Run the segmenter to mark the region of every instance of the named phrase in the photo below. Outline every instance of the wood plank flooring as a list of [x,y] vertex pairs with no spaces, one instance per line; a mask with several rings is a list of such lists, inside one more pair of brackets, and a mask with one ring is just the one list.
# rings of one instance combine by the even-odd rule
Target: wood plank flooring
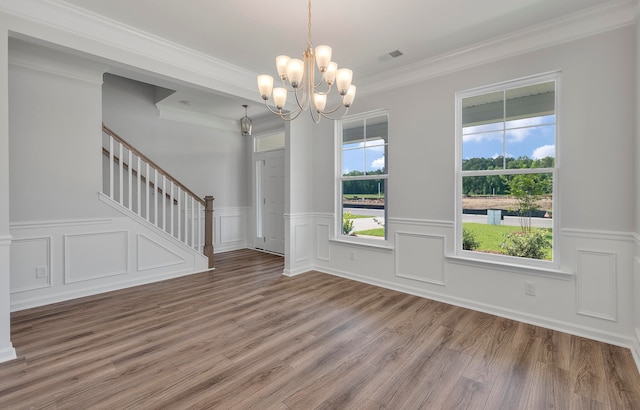
[[189,408],[256,409],[640,409],[640,378],[629,350],[453,306],[315,272],[289,278],[282,276],[283,258],[244,249],[216,255],[217,267],[214,271],[14,313],[12,317],[12,341],[20,358],[0,365],[0,409],[182,409]]

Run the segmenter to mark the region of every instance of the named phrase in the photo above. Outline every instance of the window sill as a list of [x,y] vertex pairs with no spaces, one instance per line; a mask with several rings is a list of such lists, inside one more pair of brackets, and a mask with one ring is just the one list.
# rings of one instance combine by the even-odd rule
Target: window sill
[[451,263],[504,271],[523,274],[541,276],[554,279],[565,280],[571,280],[575,274],[550,267],[530,266],[519,264],[504,262],[492,261],[456,255],[446,255],[446,259]]
[[364,248],[373,248],[391,252],[394,248],[392,244],[387,241],[375,240],[369,240],[361,238],[355,238],[351,239],[347,238],[332,238],[328,241],[339,244],[344,245],[356,246]]

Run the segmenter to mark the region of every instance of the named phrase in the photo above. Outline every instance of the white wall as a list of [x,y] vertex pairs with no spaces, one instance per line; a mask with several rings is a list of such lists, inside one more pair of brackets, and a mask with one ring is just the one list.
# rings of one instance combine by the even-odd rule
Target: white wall
[[[316,221],[315,268],[320,270],[534,323],[620,344],[631,345],[633,330],[633,238],[635,211],[634,105],[635,63],[635,28],[628,27],[440,76],[391,91],[357,98],[353,113],[381,109],[389,110],[389,145],[388,232],[393,250],[348,245],[330,240],[335,228],[333,195],[315,195]],[[559,176],[560,257],[561,270],[571,275],[562,275],[474,263],[463,263],[450,257],[454,248],[455,92],[555,70],[562,71],[558,112]],[[325,126],[314,140],[315,186],[325,189],[333,185],[333,172],[328,170],[334,157],[332,131]],[[524,296],[524,281],[536,282],[537,296]]]
[[79,60],[70,60],[21,41],[11,40],[10,45],[9,87],[10,113],[9,130],[10,134],[9,153],[11,160],[10,188],[11,222],[44,221],[105,216],[105,206],[96,200],[101,188],[101,131],[99,127],[101,119],[101,89],[102,67],[90,65]]

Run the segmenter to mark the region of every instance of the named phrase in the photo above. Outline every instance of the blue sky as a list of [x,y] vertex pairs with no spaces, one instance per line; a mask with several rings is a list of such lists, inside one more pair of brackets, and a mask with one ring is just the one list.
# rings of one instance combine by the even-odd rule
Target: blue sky
[[540,159],[548,156],[555,157],[555,115],[528,118],[510,121],[467,127],[463,128],[463,146],[462,153],[463,159],[476,158],[494,158],[498,156],[515,157],[526,156],[533,159]]
[[343,175],[355,170],[363,172],[368,172],[382,169],[385,165],[385,158],[384,154],[386,141],[382,139],[373,139],[366,142],[362,142],[347,144],[343,144],[342,163]]

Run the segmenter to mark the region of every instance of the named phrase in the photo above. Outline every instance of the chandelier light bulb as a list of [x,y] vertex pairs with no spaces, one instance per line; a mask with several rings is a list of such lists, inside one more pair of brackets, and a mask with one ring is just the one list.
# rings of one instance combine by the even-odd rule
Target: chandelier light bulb
[[337,71],[336,80],[336,84],[340,95],[344,96],[348,91],[351,84],[352,78],[352,70],[346,68],[342,68]]
[[273,77],[268,75],[259,75],[257,79],[259,91],[264,101],[268,100],[271,94],[273,87]]
[[327,96],[326,94],[314,93],[314,104],[318,112],[320,112],[324,110],[326,105],[327,100]]
[[333,62],[330,62],[325,72],[324,73],[324,77],[325,83],[329,86],[331,86],[334,82],[336,77],[337,67],[337,63]]
[[298,88],[302,81],[304,73],[304,61],[297,59],[291,59],[288,63],[286,72],[290,83],[293,88]]
[[326,71],[331,59],[332,50],[330,46],[324,45],[320,45],[315,48],[315,54],[316,62],[320,72],[324,73]]
[[290,60],[290,57],[285,55],[281,55],[276,57],[276,61],[277,71],[280,78],[283,81],[287,79],[287,67]]
[[354,85],[350,85],[348,92],[344,95],[343,100],[343,104],[346,108],[350,107],[353,102],[355,98],[356,90],[356,86]]
[[286,102],[287,95],[287,91],[286,89],[281,87],[278,87],[273,89],[273,96],[274,102],[278,110],[281,110],[284,106]]

